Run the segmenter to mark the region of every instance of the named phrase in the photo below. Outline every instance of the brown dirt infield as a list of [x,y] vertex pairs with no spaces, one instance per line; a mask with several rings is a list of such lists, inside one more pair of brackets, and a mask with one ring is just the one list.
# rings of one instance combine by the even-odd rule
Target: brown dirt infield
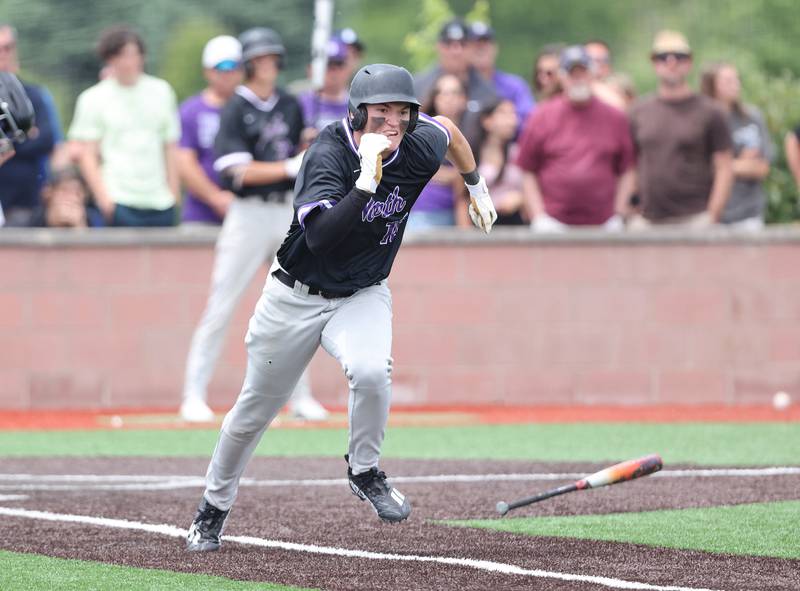
[[[225,530],[229,534],[388,553],[464,557],[514,564],[523,568],[608,577],[651,584],[733,590],[795,590],[800,588],[800,561],[644,547],[632,544],[535,537],[443,526],[431,520],[494,517],[495,502],[523,497],[560,482],[406,483],[399,487],[411,500],[415,510],[408,522],[394,526],[381,524],[367,505],[354,497],[343,482],[332,486],[243,487]],[[464,567],[315,555],[294,551],[265,549],[231,543],[215,554],[187,554],[177,538],[96,526],[44,522],[20,517],[3,517],[2,549],[176,571],[211,574],[244,580],[267,581],[324,589],[481,589],[589,590],[607,588],[593,583],[493,574]],[[765,478],[698,477],[679,478],[646,478],[625,484],[566,495],[518,511],[517,515],[554,515],[604,513],[800,499],[800,474]],[[24,501],[0,501],[2,506],[131,520],[188,527],[202,489],[196,487],[159,491],[37,490],[1,491],[31,495]],[[19,458],[0,461],[0,474],[142,474],[198,476],[204,473],[208,458],[188,459],[105,458],[60,460]],[[551,464],[530,462],[385,460],[384,467],[390,475],[480,474],[535,472],[591,472],[601,467],[595,464]],[[322,479],[343,477],[344,460],[254,458],[244,476],[259,479]]]

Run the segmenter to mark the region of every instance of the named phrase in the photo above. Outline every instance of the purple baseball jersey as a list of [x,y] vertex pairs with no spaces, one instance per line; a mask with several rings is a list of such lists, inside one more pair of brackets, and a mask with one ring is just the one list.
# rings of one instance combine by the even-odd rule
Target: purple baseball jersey
[[[189,98],[180,105],[179,111],[182,131],[179,144],[181,148],[187,148],[195,151],[201,167],[210,180],[219,185],[220,179],[213,167],[214,157],[214,143],[219,127],[221,108],[209,105],[203,99],[202,95],[198,94]],[[209,206],[187,190],[182,209],[182,221],[187,222],[202,222],[219,224],[223,221]]]
[[321,130],[331,123],[340,120],[347,115],[348,111],[347,100],[337,101],[331,101],[320,98],[316,92],[312,91],[308,91],[298,95],[298,100],[301,106],[303,112],[304,124],[307,127],[312,127]]

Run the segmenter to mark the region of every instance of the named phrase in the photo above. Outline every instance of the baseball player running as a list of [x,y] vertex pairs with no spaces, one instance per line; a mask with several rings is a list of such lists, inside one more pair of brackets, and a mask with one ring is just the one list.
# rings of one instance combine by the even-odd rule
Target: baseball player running
[[[232,191],[237,198],[229,206],[217,243],[210,295],[201,320],[192,339],[186,366],[181,418],[193,422],[211,421],[214,416],[206,402],[207,388],[222,349],[226,332],[237,304],[260,267],[274,255],[292,218],[292,187],[303,156],[296,154],[303,126],[302,111],[296,99],[275,86],[285,51],[280,35],[272,29],[258,27],[246,31],[240,35],[246,79],[223,109],[215,142],[215,168],[220,174],[224,188]],[[311,395],[308,378],[303,373],[291,402],[292,411],[303,419],[323,420],[328,413]]]
[[241,393],[225,420],[206,475],[206,488],[186,540],[188,551],[212,551],[220,548],[223,526],[238,492],[239,479],[262,435],[290,394],[319,345],[340,362],[350,387],[349,410],[348,481],[354,494],[370,503],[382,521],[399,522],[408,518],[411,508],[408,499],[388,482],[386,474],[379,469],[379,458],[390,406],[392,318],[392,301],[387,279],[401,242],[409,210],[445,157],[463,174],[472,201],[468,209],[473,223],[488,233],[497,217],[484,180],[478,175],[473,154],[463,134],[448,118],[419,114],[411,75],[402,67],[378,63],[361,68],[351,83],[347,117],[325,128],[306,153],[295,187],[294,217],[249,324],[247,336],[248,365]]

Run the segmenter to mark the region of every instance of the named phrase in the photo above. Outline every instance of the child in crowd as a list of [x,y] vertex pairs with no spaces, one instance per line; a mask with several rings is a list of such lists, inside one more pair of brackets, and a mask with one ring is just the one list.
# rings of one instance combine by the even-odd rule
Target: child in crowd
[[73,164],[52,171],[49,179],[42,193],[42,203],[34,215],[33,225],[40,227],[59,227],[76,228],[97,227],[105,225],[101,213],[91,202],[91,198],[86,185],[77,168]]

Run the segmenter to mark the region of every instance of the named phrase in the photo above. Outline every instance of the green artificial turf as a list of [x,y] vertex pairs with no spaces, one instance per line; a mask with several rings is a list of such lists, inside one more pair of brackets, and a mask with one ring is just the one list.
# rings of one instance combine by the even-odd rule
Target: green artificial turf
[[[800,457],[800,423],[683,423],[677,424],[597,423],[571,423],[567,424],[540,424],[428,427],[397,427],[388,429],[384,447],[384,457],[444,459],[510,459],[540,461],[610,461],[630,458],[650,453],[660,453],[666,463],[694,463],[708,465],[797,465]],[[0,457],[49,456],[132,456],[169,457],[210,456],[218,434],[216,430],[121,430],[88,431],[0,431]],[[344,429],[274,429],[268,431],[257,450],[256,455],[287,456],[340,456],[347,448],[347,435]]]
[[709,552],[764,556],[800,560],[800,539],[796,530],[797,519],[800,514],[800,500],[693,509],[670,510],[632,513],[555,517],[509,517],[487,520],[448,521],[447,524],[495,530],[533,536],[548,536],[635,543],[660,547],[700,550]]
[[265,583],[244,582],[213,576],[179,573],[169,571],[118,566],[95,562],[54,558],[38,555],[0,551],[0,588],[4,591],[70,591],[135,589],[153,591],[185,591],[189,589],[212,589],[216,591],[257,591],[298,589],[299,588]]

